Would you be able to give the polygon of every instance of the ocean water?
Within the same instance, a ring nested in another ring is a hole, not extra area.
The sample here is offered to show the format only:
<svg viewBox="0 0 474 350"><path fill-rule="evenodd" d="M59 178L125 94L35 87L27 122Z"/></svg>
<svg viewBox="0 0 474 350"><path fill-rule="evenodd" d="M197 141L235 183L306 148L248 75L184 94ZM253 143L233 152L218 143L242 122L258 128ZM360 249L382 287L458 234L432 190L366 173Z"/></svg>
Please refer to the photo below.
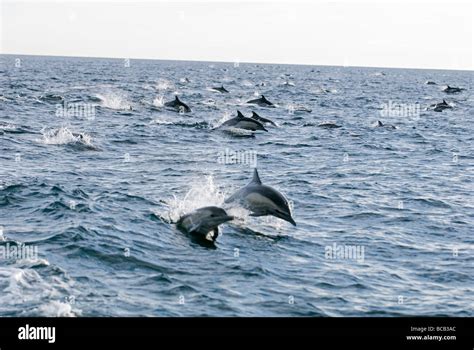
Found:
<svg viewBox="0 0 474 350"><path fill-rule="evenodd" d="M474 106L472 72L450 71L164 61L18 56L0 56L0 316L383 316L426 315L473 316L474 218ZM225 198L250 181L255 164L264 183L278 189L292 204L296 227L274 217L251 217L241 208L226 208L239 219L221 226L215 246L203 246L175 228L178 216L205 205L223 205ZM278 123L267 132L251 133L214 129L240 110L247 116L253 111ZM162 105L177 94L193 111L184 115L167 109ZM263 93L277 108L254 107L244 103ZM426 107L444 99L454 108L437 113ZM444 84L466 88L458 94L446 94L441 90ZM221 94L209 88L223 84L231 93ZM377 119L387 126L375 127ZM428 79L438 85L426 85Z"/></svg>

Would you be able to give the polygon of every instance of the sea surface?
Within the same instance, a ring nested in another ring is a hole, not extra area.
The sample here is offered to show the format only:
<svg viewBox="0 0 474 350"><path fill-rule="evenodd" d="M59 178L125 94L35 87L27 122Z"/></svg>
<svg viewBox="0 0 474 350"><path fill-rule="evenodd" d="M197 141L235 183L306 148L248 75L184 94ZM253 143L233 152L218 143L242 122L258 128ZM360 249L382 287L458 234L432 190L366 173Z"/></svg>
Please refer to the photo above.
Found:
<svg viewBox="0 0 474 350"><path fill-rule="evenodd" d="M1 55L0 72L0 316L393 316L420 315L474 316L474 123L473 72L317 66L21 56ZM223 204L225 198L250 181L255 164L264 183L280 191L290 201L297 227L274 217L250 217L245 210ZM220 234L214 246L200 244L174 226L179 216L206 205L222 206L238 219L220 226ZM222 130L219 126L239 111L249 117L252 111L277 123L265 132ZM163 106L177 94L193 111L180 114ZM276 108L253 107L245 102L263 94ZM453 108L437 113L428 107L445 99ZM441 90L446 84L466 89L456 94L447 94ZM219 93L210 88L223 85L230 93Z"/></svg>

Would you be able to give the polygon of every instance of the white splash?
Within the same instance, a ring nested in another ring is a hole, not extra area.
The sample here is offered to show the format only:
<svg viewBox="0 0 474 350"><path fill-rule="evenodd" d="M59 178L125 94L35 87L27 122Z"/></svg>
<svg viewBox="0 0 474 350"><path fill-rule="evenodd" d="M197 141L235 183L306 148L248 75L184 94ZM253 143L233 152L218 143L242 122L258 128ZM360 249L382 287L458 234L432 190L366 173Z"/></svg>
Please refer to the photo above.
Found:
<svg viewBox="0 0 474 350"><path fill-rule="evenodd" d="M227 194L221 190L215 183L212 175L209 175L204 178L200 178L195 181L191 181L192 183L191 187L185 195L181 199L173 195L173 198L166 201L166 205L167 207L165 213L155 213L161 217L167 218L169 222L175 222L183 215L203 207L210 206L216 206L221 207L223 204Z"/></svg>
<svg viewBox="0 0 474 350"><path fill-rule="evenodd" d="M64 298L64 292L73 294L74 289L72 283L57 276L50 277L46 281L34 268L4 267L0 267L0 285L5 286L0 295L0 305L8 309L22 310L19 315L59 317L60 316L76 316L81 314L81 310L76 309L72 304L59 301ZM40 304L40 306L28 308L28 305L37 305ZM34 261L31 266L37 265Z"/></svg>
<svg viewBox="0 0 474 350"><path fill-rule="evenodd" d="M53 300L48 303L40 305L35 311L39 313L41 316L48 317L71 317L80 316L81 312L77 310L74 312L70 303L61 302L56 300Z"/></svg>
<svg viewBox="0 0 474 350"><path fill-rule="evenodd" d="M156 84L155 87L157 90L165 90L170 89L174 87L173 84L169 81L165 79L159 79Z"/></svg>
<svg viewBox="0 0 474 350"><path fill-rule="evenodd" d="M16 130L17 128L17 126L12 124L1 122L0 123L0 130Z"/></svg>
<svg viewBox="0 0 474 350"><path fill-rule="evenodd" d="M131 108L131 104L128 100L125 94L109 91L102 94L96 94L96 97L100 99L101 101L101 106L107 108L118 110L130 110Z"/></svg>
<svg viewBox="0 0 474 350"><path fill-rule="evenodd" d="M86 146L91 147L96 147L92 143L92 138L88 134L82 133L73 134L67 127L62 127L58 129L43 130L43 139L39 140L38 141L44 144L53 145L60 145L67 144L80 143Z"/></svg>
<svg viewBox="0 0 474 350"><path fill-rule="evenodd" d="M223 115L220 119L212 121L211 122L210 124L211 128L216 128L218 127L228 120L229 120L233 117L232 116L231 112L227 111L225 111Z"/></svg>
<svg viewBox="0 0 474 350"><path fill-rule="evenodd" d="M164 96L162 95L157 95L152 102L152 105L155 107L163 107L164 105Z"/></svg>
<svg viewBox="0 0 474 350"><path fill-rule="evenodd" d="M157 117L149 122L150 126L151 124L164 125L170 125L174 124L176 120L167 120L166 118L162 117Z"/></svg>
<svg viewBox="0 0 474 350"><path fill-rule="evenodd" d="M216 101L212 99L208 99L203 101L202 100L202 104L209 106L216 106Z"/></svg>

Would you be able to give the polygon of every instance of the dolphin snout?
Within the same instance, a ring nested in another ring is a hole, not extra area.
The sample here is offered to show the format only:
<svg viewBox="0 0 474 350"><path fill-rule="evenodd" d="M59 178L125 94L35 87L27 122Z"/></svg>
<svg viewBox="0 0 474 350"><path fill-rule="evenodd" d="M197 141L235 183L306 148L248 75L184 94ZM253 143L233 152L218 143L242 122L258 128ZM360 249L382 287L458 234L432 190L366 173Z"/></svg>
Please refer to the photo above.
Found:
<svg viewBox="0 0 474 350"><path fill-rule="evenodd" d="M225 222L233 220L235 217L231 215L226 215L222 217L222 218Z"/></svg>
<svg viewBox="0 0 474 350"><path fill-rule="evenodd" d="M290 216L287 221L291 223L293 226L297 226L296 223L292 217Z"/></svg>
<svg viewBox="0 0 474 350"><path fill-rule="evenodd" d="M297 226L296 223L292 217L290 213L288 213L280 211L277 210L274 215L279 218L284 220L290 223L294 226Z"/></svg>

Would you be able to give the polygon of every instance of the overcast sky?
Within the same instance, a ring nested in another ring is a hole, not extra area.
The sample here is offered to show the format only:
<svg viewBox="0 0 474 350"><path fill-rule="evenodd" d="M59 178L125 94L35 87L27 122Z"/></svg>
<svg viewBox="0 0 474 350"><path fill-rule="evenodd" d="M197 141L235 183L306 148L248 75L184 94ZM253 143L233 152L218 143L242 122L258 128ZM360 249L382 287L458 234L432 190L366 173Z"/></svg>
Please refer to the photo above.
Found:
<svg viewBox="0 0 474 350"><path fill-rule="evenodd" d="M395 2L371 1L264 1L260 2L240 1L188 1L184 2L156 1L135 2L117 1L59 1L55 2L2 0L1 15L1 53L131 58L144 58L244 62L287 63L358 66L474 69L473 48L473 0L435 1L399 0Z"/></svg>

